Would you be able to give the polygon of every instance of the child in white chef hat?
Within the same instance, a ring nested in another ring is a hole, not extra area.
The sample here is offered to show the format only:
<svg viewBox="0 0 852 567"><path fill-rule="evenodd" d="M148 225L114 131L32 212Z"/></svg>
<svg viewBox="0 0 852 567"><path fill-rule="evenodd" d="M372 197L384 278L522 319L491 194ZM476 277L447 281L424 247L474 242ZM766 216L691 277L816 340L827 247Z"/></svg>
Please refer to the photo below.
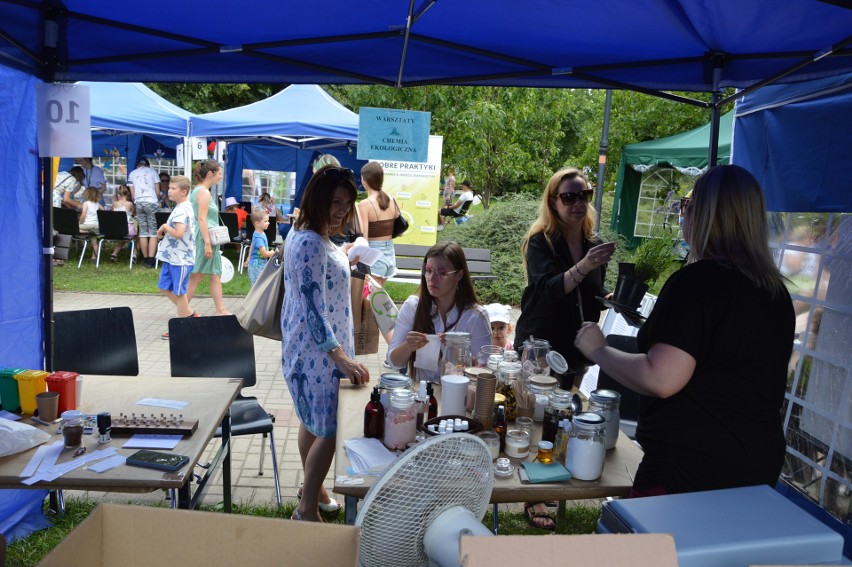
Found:
<svg viewBox="0 0 852 567"><path fill-rule="evenodd" d="M490 322L492 333L492 345L501 347L505 350L514 350L513 343L509 336L513 330L513 326L511 322L511 306L493 303L485 306L486 311Z"/></svg>

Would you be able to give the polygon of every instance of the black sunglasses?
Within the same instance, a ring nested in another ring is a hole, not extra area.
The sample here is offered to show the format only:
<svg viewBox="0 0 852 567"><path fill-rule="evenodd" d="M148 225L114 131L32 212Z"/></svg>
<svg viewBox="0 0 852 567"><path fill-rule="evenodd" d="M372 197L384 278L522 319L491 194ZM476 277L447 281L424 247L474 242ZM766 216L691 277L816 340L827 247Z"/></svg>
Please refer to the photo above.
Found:
<svg viewBox="0 0 852 567"><path fill-rule="evenodd" d="M576 203L578 199L583 203L589 203L593 194L593 190L588 189L577 192L572 192L558 193L557 196L565 206L572 205Z"/></svg>
<svg viewBox="0 0 852 567"><path fill-rule="evenodd" d="M679 210L681 214L685 214L690 206L692 201L692 197L684 197L680 199L680 205Z"/></svg>
<svg viewBox="0 0 852 567"><path fill-rule="evenodd" d="M330 167L323 170L323 176L327 177L333 180L344 179L354 180L354 173L352 169L334 167Z"/></svg>

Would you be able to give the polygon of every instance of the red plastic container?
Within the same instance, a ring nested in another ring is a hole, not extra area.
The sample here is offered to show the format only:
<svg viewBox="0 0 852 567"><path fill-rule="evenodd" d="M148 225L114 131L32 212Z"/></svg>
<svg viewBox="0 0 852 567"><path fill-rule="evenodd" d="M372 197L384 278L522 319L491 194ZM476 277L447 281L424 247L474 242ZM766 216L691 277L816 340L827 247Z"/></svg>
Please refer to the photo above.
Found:
<svg viewBox="0 0 852 567"><path fill-rule="evenodd" d="M65 411L77 409L76 392L76 379L80 374L68 371L56 371L45 378L48 391L59 392L58 413L60 414Z"/></svg>

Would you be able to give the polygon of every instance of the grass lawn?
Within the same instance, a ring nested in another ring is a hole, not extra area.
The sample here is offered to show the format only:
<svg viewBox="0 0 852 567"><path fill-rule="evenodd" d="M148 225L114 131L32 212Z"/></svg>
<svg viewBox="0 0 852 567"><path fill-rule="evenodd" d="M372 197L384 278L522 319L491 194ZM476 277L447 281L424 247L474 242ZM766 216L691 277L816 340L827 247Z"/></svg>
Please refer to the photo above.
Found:
<svg viewBox="0 0 852 567"><path fill-rule="evenodd" d="M57 545L74 527L85 519L97 505L96 501L67 498L66 503L66 511L63 517L55 518L52 527L35 533L10 545L7 550L7 567L27 567L35 565ZM566 512L566 521L564 527L557 532L561 534L587 534L594 533L595 526L600 514L599 508L580 504L571 506L570 502ZM500 512L500 535L545 535L549 533L531 527L526 523L522 513ZM234 513L247 515L276 518L290 518L296 503L285 503L280 510L270 507L249 507L234 505ZM343 523L343 514L325 517L326 522ZM490 508L483 519L483 524L491 529L492 524L492 516ZM203 510L216 512L220 511L216 506L202 506Z"/></svg>

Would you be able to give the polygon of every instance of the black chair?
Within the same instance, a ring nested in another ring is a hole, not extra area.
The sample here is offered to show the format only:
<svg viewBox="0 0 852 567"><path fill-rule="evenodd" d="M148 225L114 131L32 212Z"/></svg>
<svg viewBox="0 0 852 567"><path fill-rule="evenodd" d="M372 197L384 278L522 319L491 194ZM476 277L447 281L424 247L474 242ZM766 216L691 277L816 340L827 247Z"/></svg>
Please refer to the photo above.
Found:
<svg viewBox="0 0 852 567"><path fill-rule="evenodd" d="M135 243L134 238L128 234L128 223L126 211L112 211L98 210L97 212L99 227L98 246L96 262L96 268L99 268L100 257L104 242L109 241L122 241L130 243L130 252L129 269L132 269L133 261L135 253Z"/></svg>
<svg viewBox="0 0 852 567"><path fill-rule="evenodd" d="M170 213L168 212L155 212L155 217L157 228L167 223ZM159 268L159 260L155 257L155 268Z"/></svg>
<svg viewBox="0 0 852 567"><path fill-rule="evenodd" d="M83 243L83 248L78 259L78 270L80 267L88 245L88 235L82 235L79 231L79 223L78 214L75 210L66 208L53 207L53 228L57 233L71 237L72 242Z"/></svg>
<svg viewBox="0 0 852 567"><path fill-rule="evenodd" d="M136 337L132 313L129 307L110 308L75 311L55 312L53 324L54 337L53 346L53 369L71 371L83 374L92 374L138 376L139 372Z"/></svg>
<svg viewBox="0 0 852 567"><path fill-rule="evenodd" d="M473 202L474 201L470 200L463 203L461 209L455 218L457 225L465 221L463 220L467 215L468 210Z"/></svg>
<svg viewBox="0 0 852 567"><path fill-rule="evenodd" d="M621 384L601 370L598 376L597 388L614 390L621 394L619 410L621 424L621 428L631 439L635 438L636 423L638 419L640 398L639 394ZM607 344L619 350L630 353L638 353L637 337L633 336L609 334L606 338Z"/></svg>
<svg viewBox="0 0 852 567"><path fill-rule="evenodd" d="M243 378L242 388L256 385L256 369L253 336L243 329L234 315L228 316L173 318L169 321L169 336L171 375L177 377L198 377ZM281 506L279 475L273 430L274 417L262 408L255 397L245 397L241 392L231 406L231 436L253 435L261 434L265 440L268 435L273 467L274 482L277 504ZM258 474L263 475L265 445L262 441ZM216 437L221 437L221 427L216 430Z"/></svg>
<svg viewBox="0 0 852 567"><path fill-rule="evenodd" d="M224 248L224 246L232 245L241 252L242 250L243 243L236 213L228 212L221 212L219 215L221 223L228 228L230 242L219 247Z"/></svg>

